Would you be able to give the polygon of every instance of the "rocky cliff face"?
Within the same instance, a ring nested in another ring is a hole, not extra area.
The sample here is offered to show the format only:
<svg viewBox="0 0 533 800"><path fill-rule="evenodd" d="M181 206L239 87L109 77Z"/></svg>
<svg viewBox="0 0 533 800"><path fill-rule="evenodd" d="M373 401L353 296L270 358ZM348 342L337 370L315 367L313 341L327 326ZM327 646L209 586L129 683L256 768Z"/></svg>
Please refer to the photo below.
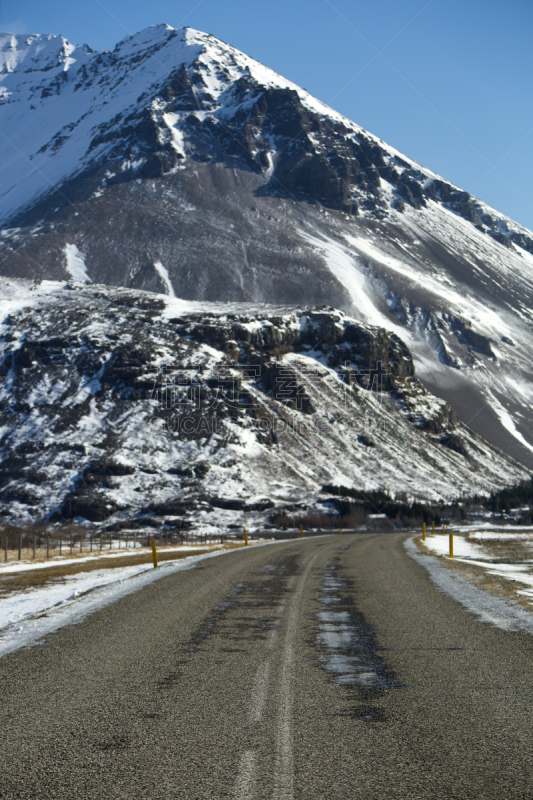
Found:
<svg viewBox="0 0 533 800"><path fill-rule="evenodd" d="M503 485L526 475L523 469L459 422L450 406L425 390L416 377L411 355L399 337L358 322L333 309L193 305L134 290L77 284L33 283L3 280L2 293L11 310L2 326L2 360L0 364L0 500L3 515L15 519L82 519L97 526L142 527L166 522L177 529L214 525L219 528L264 520L275 511L320 507L320 487L329 483L388 489L421 498L434 499Z"/></svg>

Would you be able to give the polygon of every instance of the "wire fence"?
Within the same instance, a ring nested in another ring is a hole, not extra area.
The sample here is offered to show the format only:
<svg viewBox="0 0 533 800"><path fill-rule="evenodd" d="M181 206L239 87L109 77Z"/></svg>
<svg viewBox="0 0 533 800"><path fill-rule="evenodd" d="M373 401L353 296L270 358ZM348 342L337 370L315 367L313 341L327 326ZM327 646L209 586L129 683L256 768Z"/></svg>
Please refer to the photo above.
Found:
<svg viewBox="0 0 533 800"><path fill-rule="evenodd" d="M108 552L112 551L121 552L150 547L151 541L155 540L158 547L171 547L181 545L203 546L213 544L222 544L228 542L228 535L215 533L163 531L154 531L100 532L89 533L85 531L44 533L20 532L0 532L0 542L3 547L4 561L40 558L50 558L58 556L73 556L85 553Z"/></svg>

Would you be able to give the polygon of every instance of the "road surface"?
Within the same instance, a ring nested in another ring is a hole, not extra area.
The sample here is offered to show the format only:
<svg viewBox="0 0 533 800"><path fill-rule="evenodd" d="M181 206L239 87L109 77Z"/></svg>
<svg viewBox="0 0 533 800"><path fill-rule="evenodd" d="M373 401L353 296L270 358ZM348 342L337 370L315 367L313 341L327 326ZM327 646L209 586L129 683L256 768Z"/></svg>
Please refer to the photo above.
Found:
<svg viewBox="0 0 533 800"><path fill-rule="evenodd" d="M434 587L423 568L405 554L402 534L360 534L318 537L241 550L204 561L197 568L165 577L81 622L50 635L43 644L13 653L0 660L0 797L79 800L203 798L310 800L434 798L533 798L533 636L507 632L482 624Z"/></svg>

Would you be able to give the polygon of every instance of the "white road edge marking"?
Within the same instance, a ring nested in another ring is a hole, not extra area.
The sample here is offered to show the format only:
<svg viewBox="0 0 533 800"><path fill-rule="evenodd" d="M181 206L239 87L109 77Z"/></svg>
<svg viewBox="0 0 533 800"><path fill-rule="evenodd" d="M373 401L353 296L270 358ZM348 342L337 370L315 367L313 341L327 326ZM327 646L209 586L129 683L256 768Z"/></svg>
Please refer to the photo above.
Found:
<svg viewBox="0 0 533 800"><path fill-rule="evenodd" d="M235 800L253 800L255 785L255 779L257 764L257 751L251 750L247 750L242 754L240 762L239 771L236 783L234 795Z"/></svg>
<svg viewBox="0 0 533 800"><path fill-rule="evenodd" d="M269 662L262 662L259 666L256 675L253 688L250 706L250 723L257 723L261 720L265 704L266 691L268 686Z"/></svg>
<svg viewBox="0 0 533 800"><path fill-rule="evenodd" d="M294 659L293 646L292 642L296 626L297 614L300 600L307 576L313 564L320 553L316 553L310 561L300 579L299 584L291 603L287 624L284 649L281 668L279 696L279 712L276 741L277 749L274 784L273 800L294 800L294 767L292 745L292 693L291 689L292 669Z"/></svg>

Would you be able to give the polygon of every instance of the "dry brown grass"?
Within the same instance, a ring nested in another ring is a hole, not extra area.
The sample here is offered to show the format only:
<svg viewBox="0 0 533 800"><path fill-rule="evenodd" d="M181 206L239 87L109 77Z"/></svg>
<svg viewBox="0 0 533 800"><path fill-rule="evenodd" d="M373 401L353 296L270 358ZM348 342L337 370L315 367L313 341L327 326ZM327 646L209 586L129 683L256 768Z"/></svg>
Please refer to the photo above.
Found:
<svg viewBox="0 0 533 800"><path fill-rule="evenodd" d="M429 554L438 559L444 567L456 572L479 588L518 604L531 612L533 604L531 598L518 594L518 590L531 587L520 582L519 578L511 580L501 576L488 574L485 568L468 562L460 561L432 553L425 545L420 535L414 541L423 553ZM531 545L525 542L503 542L491 540L490 544L483 539L483 548L487 556L491 558L497 558L503 562L520 564L531 559ZM486 568L497 567L497 563L488 563ZM481 541L476 543L481 545Z"/></svg>
<svg viewBox="0 0 533 800"><path fill-rule="evenodd" d="M476 540L475 537L468 539L472 542L483 547L484 551L492 558L503 561L513 563L521 563L533 559L533 542L530 540L521 540L517 539L507 540Z"/></svg>

